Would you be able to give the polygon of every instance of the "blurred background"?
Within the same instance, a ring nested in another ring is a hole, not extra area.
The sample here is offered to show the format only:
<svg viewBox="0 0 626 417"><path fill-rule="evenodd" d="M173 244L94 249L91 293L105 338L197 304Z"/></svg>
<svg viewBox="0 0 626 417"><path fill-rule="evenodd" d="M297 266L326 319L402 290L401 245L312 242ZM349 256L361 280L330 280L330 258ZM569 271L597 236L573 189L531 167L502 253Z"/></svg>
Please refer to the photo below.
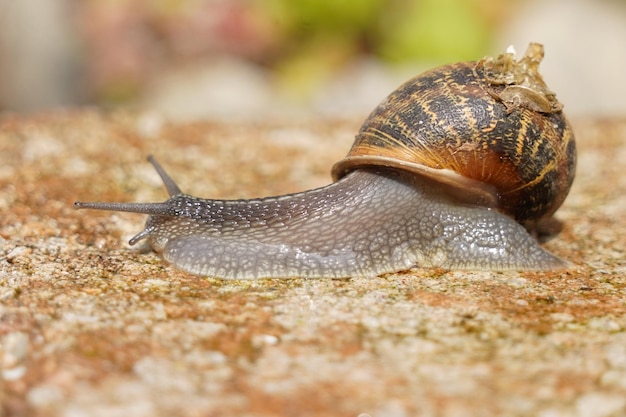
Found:
<svg viewBox="0 0 626 417"><path fill-rule="evenodd" d="M36 112L59 107L92 106L153 111L173 120L289 118L308 115L348 117L365 115L401 82L432 66L460 60L472 60L502 52L512 43L521 55L530 41L544 43L547 55L542 65L543 76L565 105L568 114L626 115L626 0L148 0L0 0L0 112Z"/></svg>

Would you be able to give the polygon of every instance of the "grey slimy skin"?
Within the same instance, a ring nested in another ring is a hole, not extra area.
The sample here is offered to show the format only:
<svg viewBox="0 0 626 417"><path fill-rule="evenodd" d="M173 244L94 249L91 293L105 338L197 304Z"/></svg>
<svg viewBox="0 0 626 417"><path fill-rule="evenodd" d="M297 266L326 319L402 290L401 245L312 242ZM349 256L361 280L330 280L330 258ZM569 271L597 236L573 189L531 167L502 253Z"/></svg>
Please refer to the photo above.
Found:
<svg viewBox="0 0 626 417"><path fill-rule="evenodd" d="M150 156L149 161L154 165L165 184L171 198L161 203L75 203L76 208L134 212L149 214L144 230L130 240L132 245L145 238L152 248L174 266L190 273L227 279L285 278L292 277L317 278L334 278L358 276L372 276L409 269L414 266L469 270L542 270L562 268L566 263L542 249L521 225L495 209L467 205L453 196L446 187L431 180L392 169L378 168L359 169L327 186L306 192L260 199L230 201L201 199L184 194L155 160Z"/></svg>

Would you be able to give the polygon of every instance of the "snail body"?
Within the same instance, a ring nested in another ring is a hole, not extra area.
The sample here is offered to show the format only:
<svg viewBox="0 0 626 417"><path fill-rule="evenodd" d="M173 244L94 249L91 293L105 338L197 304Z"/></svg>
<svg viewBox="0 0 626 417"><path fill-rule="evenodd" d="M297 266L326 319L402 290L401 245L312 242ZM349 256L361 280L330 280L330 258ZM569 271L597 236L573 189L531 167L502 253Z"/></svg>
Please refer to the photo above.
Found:
<svg viewBox="0 0 626 417"><path fill-rule="evenodd" d="M563 201L573 181L575 165L574 138L560 105L535 71L544 51L534 43L523 58L516 62L508 52L498 58L444 66L425 73L404 84L377 107L363 125L348 156L333 166L334 183L321 188L291 195L249 200L204 200L184 194L153 157L149 158L164 182L171 198L161 203L75 203L75 207L145 213L149 216L144 230L130 240L130 245L144 239L171 264L190 273L226 278L374 276L418 266L457 269L506 270L541 270L563 268L566 263L543 249L529 233L540 220L550 217Z"/></svg>

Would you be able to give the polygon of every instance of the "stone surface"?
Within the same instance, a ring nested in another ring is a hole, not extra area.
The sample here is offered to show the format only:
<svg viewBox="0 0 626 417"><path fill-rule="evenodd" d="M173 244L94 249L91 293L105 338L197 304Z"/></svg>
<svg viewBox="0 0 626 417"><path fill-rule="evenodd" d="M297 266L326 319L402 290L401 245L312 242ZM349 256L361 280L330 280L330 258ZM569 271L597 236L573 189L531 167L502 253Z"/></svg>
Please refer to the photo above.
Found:
<svg viewBox="0 0 626 417"><path fill-rule="evenodd" d="M145 157L153 153L187 193L205 197L238 198L295 192L327 183L331 164L346 153L359 123L319 121L267 124L231 125L215 123L169 124L152 114L102 113L84 110L52 113L29 117L5 116L0 120L0 399L4 415L61 416L359 416L384 417L425 416L626 416L626 236L626 120L574 120L580 155L577 181L559 216L564 230L545 245L548 249L573 263L569 270L543 273L483 273L417 269L370 279L224 281L194 276L173 269L144 247L130 248L125 242L142 228L145 215L73 210L72 201L164 201L166 193Z"/></svg>

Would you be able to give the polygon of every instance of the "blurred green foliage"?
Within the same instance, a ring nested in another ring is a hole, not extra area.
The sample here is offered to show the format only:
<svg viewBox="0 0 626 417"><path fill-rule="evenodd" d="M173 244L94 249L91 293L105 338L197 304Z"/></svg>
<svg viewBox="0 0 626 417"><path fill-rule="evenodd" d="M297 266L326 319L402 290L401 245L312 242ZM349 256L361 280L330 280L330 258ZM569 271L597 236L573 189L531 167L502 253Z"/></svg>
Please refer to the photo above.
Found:
<svg viewBox="0 0 626 417"><path fill-rule="evenodd" d="M270 59L270 66L276 70L289 91L305 96L339 67L359 56L367 55L392 64L403 64L419 62L440 63L463 59L471 59L484 55L488 50L491 32L495 29L501 9L497 6L503 2L495 0L258 0L259 11L271 24L275 31L276 49Z"/></svg>
<svg viewBox="0 0 626 417"><path fill-rule="evenodd" d="M379 39L378 52L381 57L396 62L417 60L415 59L442 61L466 59L472 59L484 53L487 47L491 29L487 17L475 1L467 0L421 0L408 3L406 8L398 8L392 11L389 16L383 16Z"/></svg>
<svg viewBox="0 0 626 417"><path fill-rule="evenodd" d="M354 53L370 53L384 60L392 62L403 62L421 60L455 60L478 56L486 50L494 24L493 15L499 10L498 1L473 0L260 0L259 5L278 28L283 57L288 56L298 49L325 42L332 50L333 44L347 44Z"/></svg>

